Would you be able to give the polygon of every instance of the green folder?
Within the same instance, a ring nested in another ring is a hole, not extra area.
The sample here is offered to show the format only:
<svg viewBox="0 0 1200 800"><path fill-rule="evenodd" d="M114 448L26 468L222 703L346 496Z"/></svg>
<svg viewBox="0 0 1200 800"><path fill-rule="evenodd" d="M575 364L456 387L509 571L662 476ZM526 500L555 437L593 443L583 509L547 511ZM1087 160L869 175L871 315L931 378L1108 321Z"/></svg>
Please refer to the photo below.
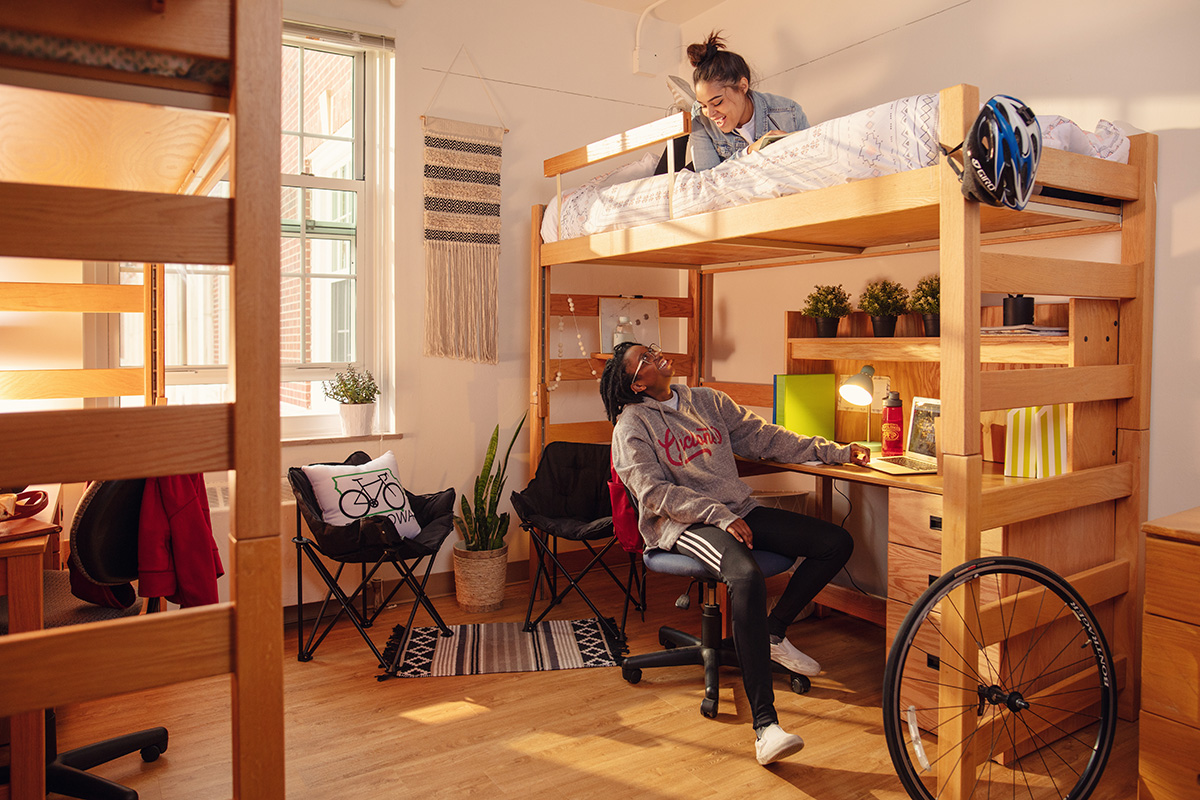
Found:
<svg viewBox="0 0 1200 800"><path fill-rule="evenodd" d="M835 374L802 374L798 375L776 375L774 379L774 423L804 436L821 436L831 441L835 441Z"/></svg>

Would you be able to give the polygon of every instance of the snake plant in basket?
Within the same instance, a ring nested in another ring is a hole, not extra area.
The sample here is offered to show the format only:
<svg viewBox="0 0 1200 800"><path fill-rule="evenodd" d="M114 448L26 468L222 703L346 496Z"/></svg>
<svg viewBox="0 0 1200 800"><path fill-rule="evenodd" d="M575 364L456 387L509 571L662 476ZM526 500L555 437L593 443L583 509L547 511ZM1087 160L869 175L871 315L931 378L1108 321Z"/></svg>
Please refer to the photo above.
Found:
<svg viewBox="0 0 1200 800"><path fill-rule="evenodd" d="M461 500L462 515L454 517L454 522L463 538L463 542L456 542L453 551L456 600L464 611L477 613L493 611L502 608L507 574L507 545L504 540L509 524L509 513L495 513L503 491L509 454L526 417L522 416L498 470L493 475L499 438L499 425L494 429L481 470L474 483L473 492L474 509L465 492Z"/></svg>
<svg viewBox="0 0 1200 800"><path fill-rule="evenodd" d="M509 523L509 513L496 513L506 478L507 464L511 450L527 416L519 422L502 461L496 465L499 431L499 425L494 429L480 473L475 480L473 490L474 509L465 492L461 499L461 515L453 519L464 541L464 549L470 551L493 550L503 547ZM497 471L493 475L493 468L497 466Z"/></svg>

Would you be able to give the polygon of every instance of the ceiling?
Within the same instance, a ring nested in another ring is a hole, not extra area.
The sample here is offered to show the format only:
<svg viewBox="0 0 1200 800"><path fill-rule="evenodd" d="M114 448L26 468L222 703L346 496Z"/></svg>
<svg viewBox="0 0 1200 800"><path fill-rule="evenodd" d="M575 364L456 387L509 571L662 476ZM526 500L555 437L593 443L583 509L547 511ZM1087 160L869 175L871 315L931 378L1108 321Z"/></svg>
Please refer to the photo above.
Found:
<svg viewBox="0 0 1200 800"><path fill-rule="evenodd" d="M723 0L666 0L649 14L658 19L674 23L683 23L720 4ZM640 15L645 9L653 4L655 0L585 0L594 4L625 11Z"/></svg>

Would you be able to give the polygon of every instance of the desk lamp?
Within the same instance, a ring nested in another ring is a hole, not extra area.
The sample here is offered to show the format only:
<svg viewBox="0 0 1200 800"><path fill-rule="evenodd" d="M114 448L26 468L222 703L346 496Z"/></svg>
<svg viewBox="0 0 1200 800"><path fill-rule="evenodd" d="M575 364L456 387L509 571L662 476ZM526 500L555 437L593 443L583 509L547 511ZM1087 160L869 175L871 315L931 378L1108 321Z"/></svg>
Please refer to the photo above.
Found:
<svg viewBox="0 0 1200 800"><path fill-rule="evenodd" d="M842 398L852 405L863 407L867 414L867 436L865 441L857 441L856 443L868 448L874 453L881 452L881 441L870 441L870 420L871 406L874 394L873 377L875 371L872 365L864 365L860 372L849 377L839 388L839 393Z"/></svg>

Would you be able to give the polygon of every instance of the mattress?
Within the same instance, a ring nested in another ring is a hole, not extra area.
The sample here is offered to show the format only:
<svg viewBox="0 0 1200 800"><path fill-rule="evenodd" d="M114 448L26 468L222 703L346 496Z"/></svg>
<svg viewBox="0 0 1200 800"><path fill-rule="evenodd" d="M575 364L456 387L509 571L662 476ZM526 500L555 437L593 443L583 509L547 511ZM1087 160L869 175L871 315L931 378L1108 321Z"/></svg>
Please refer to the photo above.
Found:
<svg viewBox="0 0 1200 800"><path fill-rule="evenodd" d="M674 217L682 217L770 198L931 166L937 161L938 95L923 94L897 100L828 121L792 134L758 152L747 153L699 173L681 171L674 176ZM563 196L560 238L557 197L548 205L541 231L544 243L668 220L668 193L673 189L670 175L652 175L659 154L653 153L592 180ZM1045 146L1127 164L1129 139L1113 124L1102 120L1094 133L1085 132L1071 121L1059 116L1038 116Z"/></svg>

